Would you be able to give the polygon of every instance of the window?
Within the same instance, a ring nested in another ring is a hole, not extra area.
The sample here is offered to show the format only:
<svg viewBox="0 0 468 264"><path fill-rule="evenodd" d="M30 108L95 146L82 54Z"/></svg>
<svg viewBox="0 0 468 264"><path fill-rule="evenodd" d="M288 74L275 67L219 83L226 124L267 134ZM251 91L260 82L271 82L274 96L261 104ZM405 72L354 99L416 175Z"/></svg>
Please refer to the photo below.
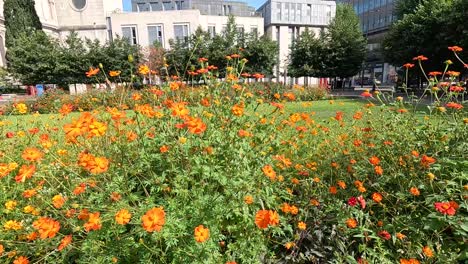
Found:
<svg viewBox="0 0 468 264"><path fill-rule="evenodd" d="M328 5L326 8L326 15L327 17L331 17L331 6Z"/></svg>
<svg viewBox="0 0 468 264"><path fill-rule="evenodd" d="M148 33L149 45L153 45L159 43L163 48L163 29L162 25L148 25Z"/></svg>
<svg viewBox="0 0 468 264"><path fill-rule="evenodd" d="M163 10L172 10L172 3L167 1L164 1L163 4Z"/></svg>
<svg viewBox="0 0 468 264"><path fill-rule="evenodd" d="M277 3L277 20L281 21L282 19L282 5L281 3Z"/></svg>
<svg viewBox="0 0 468 264"><path fill-rule="evenodd" d="M302 21L302 4L298 3L296 9L296 20L300 22Z"/></svg>
<svg viewBox="0 0 468 264"><path fill-rule="evenodd" d="M189 28L188 24L175 24L174 27L174 35L176 40L178 40L186 42L188 41L189 33Z"/></svg>
<svg viewBox="0 0 468 264"><path fill-rule="evenodd" d="M72 0L73 7L78 10L83 10L85 8L87 1L85 0Z"/></svg>
<svg viewBox="0 0 468 264"><path fill-rule="evenodd" d="M311 17L312 6L311 4L307 4L306 13L307 20L305 21L311 21L312 15Z"/></svg>
<svg viewBox="0 0 468 264"><path fill-rule="evenodd" d="M184 1L178 0L175 1L176 6L176 10L183 10L183 5Z"/></svg>
<svg viewBox="0 0 468 264"><path fill-rule="evenodd" d="M149 5L148 7L147 3L137 3L137 11L140 12L145 12L150 11L149 9Z"/></svg>
<svg viewBox="0 0 468 264"><path fill-rule="evenodd" d="M123 26L122 29L123 38L126 38L129 42L130 44L134 45L138 44L137 37L137 31L136 26Z"/></svg>
<svg viewBox="0 0 468 264"><path fill-rule="evenodd" d="M253 34L255 38L258 36L258 27L256 26L251 26L250 28L250 32Z"/></svg>
<svg viewBox="0 0 468 264"><path fill-rule="evenodd" d="M208 32L210 36L211 37L215 37L216 35L216 29L215 25L208 25Z"/></svg>
<svg viewBox="0 0 468 264"><path fill-rule="evenodd" d="M223 5L223 15L230 15L232 12L232 6L230 5Z"/></svg>
<svg viewBox="0 0 468 264"><path fill-rule="evenodd" d="M285 12L285 20L288 21L289 19L289 3L285 3L285 10L284 8Z"/></svg>
<svg viewBox="0 0 468 264"><path fill-rule="evenodd" d="M289 4L291 5L290 14L290 19L291 21L295 21L295 20L296 4L294 3Z"/></svg>
<svg viewBox="0 0 468 264"><path fill-rule="evenodd" d="M150 5L151 11L161 11L161 7L160 9L159 4L158 2L150 2Z"/></svg>

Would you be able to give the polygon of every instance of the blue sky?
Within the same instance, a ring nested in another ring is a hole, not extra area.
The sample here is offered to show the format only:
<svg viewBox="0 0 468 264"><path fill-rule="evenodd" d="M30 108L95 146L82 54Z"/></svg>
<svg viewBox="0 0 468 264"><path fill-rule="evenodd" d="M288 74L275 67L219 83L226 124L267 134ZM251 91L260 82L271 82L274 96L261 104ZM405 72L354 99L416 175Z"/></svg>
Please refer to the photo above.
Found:
<svg viewBox="0 0 468 264"><path fill-rule="evenodd" d="M256 8L260 7L260 5L264 3L267 0L247 0L246 2L250 5L255 7ZM123 0L124 8L125 11L131 11L131 0Z"/></svg>

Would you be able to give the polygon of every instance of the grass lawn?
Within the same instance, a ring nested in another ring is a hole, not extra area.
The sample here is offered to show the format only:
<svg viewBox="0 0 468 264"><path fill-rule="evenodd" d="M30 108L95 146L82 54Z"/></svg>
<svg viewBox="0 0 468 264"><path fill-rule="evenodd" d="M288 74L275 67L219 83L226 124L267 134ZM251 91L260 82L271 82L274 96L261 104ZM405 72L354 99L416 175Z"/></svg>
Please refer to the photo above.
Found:
<svg viewBox="0 0 468 264"><path fill-rule="evenodd" d="M326 100L306 102L291 102L285 103L284 114L287 115L298 112L303 112L314 113L317 121L335 116L336 112L339 111L353 113L364 105L366 101L354 99L342 99L338 100ZM57 114L23 115L3 116L0 120L2 122L6 129L25 129L34 127L38 127L46 125L53 126L62 126L73 118L79 116L78 112L70 114L64 118L62 118ZM274 109L274 107L268 104L263 104L255 110L260 114L266 114L271 113ZM248 110L252 111L255 109L250 109Z"/></svg>

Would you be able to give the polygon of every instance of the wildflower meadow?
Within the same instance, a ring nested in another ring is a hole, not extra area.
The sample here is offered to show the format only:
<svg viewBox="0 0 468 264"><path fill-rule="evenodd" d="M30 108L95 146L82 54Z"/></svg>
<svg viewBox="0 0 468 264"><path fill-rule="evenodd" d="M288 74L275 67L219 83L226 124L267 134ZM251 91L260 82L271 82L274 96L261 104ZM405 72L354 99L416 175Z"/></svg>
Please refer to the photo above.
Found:
<svg viewBox="0 0 468 264"><path fill-rule="evenodd" d="M138 91L122 86L114 90L78 97L55 95L54 100L33 103L17 102L8 107L0 118L0 207L0 262L5 263L292 263L464 263L468 260L467 236L468 158L468 118L463 101L464 88L437 80L449 70L428 77L429 86L426 92L436 98L433 104L420 107L418 99L411 96L393 98L382 93L363 92L368 99L349 108L350 102L337 100L310 101L325 96L320 88L296 87L288 88L243 82L242 68L246 61L232 54L227 61L226 76L221 80L209 66L209 59L200 60L199 76L204 84L192 85L174 77L162 86L150 86ZM104 72L103 66L87 72L90 78ZM319 113L316 106L326 104L333 112ZM423 67L424 57L417 57L408 71L416 65ZM116 82L119 72L110 72L108 82ZM149 74L143 66L139 74Z"/></svg>

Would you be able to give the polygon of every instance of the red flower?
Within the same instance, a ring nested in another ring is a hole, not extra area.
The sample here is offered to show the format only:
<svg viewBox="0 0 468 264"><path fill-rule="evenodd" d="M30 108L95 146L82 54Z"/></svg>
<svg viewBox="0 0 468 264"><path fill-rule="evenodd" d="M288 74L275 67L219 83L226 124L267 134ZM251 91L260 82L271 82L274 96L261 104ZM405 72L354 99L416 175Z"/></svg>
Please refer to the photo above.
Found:
<svg viewBox="0 0 468 264"><path fill-rule="evenodd" d="M435 209L441 213L445 215L449 215L452 216L456 214L456 209L458 209L458 205L456 202L452 201L450 202L438 202L434 203Z"/></svg>
<svg viewBox="0 0 468 264"><path fill-rule="evenodd" d="M408 69L409 68L411 68L415 66L413 65L415 64L407 63L402 66Z"/></svg>
<svg viewBox="0 0 468 264"><path fill-rule="evenodd" d="M7 138L13 138L14 137L14 133L12 132L7 132L6 135Z"/></svg>
<svg viewBox="0 0 468 264"><path fill-rule="evenodd" d="M436 162L436 159L432 157L426 156L428 155L423 155L421 160L421 164L422 166L427 168L432 164Z"/></svg>
<svg viewBox="0 0 468 264"><path fill-rule="evenodd" d="M413 58L413 60L423 61L428 60L428 58L422 55L420 55L418 56Z"/></svg>
<svg viewBox="0 0 468 264"><path fill-rule="evenodd" d="M358 200L357 199L356 197L350 197L348 200L348 205L354 207L356 205L357 205Z"/></svg>
<svg viewBox="0 0 468 264"><path fill-rule="evenodd" d="M432 72L428 72L430 73L427 75L434 76L440 75L443 73L436 71Z"/></svg>
<svg viewBox="0 0 468 264"><path fill-rule="evenodd" d="M385 240L389 240L391 237L390 233L384 230L380 231L378 234L381 238Z"/></svg>
<svg viewBox="0 0 468 264"><path fill-rule="evenodd" d="M368 98L366 97L372 97L372 94L368 91L367 90L365 91L362 93L361 92L361 96Z"/></svg>
<svg viewBox="0 0 468 264"><path fill-rule="evenodd" d="M365 209L366 207L366 202L362 195L358 197L357 200L360 204L362 209Z"/></svg>
<svg viewBox="0 0 468 264"><path fill-rule="evenodd" d="M450 102L446 104L447 109L448 108L450 108L454 109L459 110L463 108L463 105L453 102Z"/></svg>
<svg viewBox="0 0 468 264"><path fill-rule="evenodd" d="M448 49L454 52L460 52L464 50L460 47L458 46L450 46L452 47L448 47Z"/></svg>

